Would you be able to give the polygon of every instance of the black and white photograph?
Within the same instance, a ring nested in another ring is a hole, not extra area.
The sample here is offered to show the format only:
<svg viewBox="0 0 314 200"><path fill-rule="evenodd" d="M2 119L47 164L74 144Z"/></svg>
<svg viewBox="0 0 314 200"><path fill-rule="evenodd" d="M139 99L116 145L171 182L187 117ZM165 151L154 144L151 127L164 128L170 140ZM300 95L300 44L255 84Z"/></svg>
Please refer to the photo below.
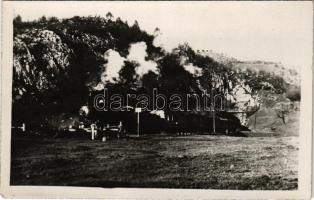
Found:
<svg viewBox="0 0 314 200"><path fill-rule="evenodd" d="M4 4L4 11L10 13L3 23L12 26L1 31L6 31L2 52L10 58L2 67L1 77L2 91L2 130L1 137L2 157L7 151L5 166L1 171L8 179L8 187L45 186L49 187L109 189L157 189L164 190L175 189L197 191L221 191L220 196L229 191L265 191L286 192L294 198L303 198L300 191L306 190L305 195L310 195L310 168L312 92L313 5L311 1L298 2L204 2L13 2ZM38 188L32 195L42 192Z"/></svg>

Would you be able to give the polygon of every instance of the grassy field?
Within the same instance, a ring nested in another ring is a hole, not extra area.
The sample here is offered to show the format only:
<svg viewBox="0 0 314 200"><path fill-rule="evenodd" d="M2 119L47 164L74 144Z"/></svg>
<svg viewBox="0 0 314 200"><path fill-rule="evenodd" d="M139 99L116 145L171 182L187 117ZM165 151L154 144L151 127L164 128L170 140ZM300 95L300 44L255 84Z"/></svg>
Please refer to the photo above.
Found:
<svg viewBox="0 0 314 200"><path fill-rule="evenodd" d="M115 187L187 188L236 189L289 190L298 189L297 168L298 140L296 136L284 137L236 137L201 135L182 136L158 135L102 142L85 139L61 138L57 139L29 138L23 137L12 139L11 185L43 185L66 186Z"/></svg>

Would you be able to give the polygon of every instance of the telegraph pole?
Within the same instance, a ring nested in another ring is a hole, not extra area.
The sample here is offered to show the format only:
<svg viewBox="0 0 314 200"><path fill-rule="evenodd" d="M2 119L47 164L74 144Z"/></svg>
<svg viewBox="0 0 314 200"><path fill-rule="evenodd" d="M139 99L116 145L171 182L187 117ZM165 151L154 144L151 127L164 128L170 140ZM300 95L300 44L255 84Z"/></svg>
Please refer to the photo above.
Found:
<svg viewBox="0 0 314 200"><path fill-rule="evenodd" d="M140 113L138 111L137 116L137 125L138 123L137 130L137 136L139 137L140 133L140 129L139 131L140 125L140 117L139 119L140 115L139 117Z"/></svg>
<svg viewBox="0 0 314 200"><path fill-rule="evenodd" d="M212 79L211 82L211 97L212 101L211 99L212 107L212 118L213 122L212 120L213 126L213 134L216 134L215 119L215 104L213 90L214 90L213 83L213 78ZM214 72L214 67L212 67L212 74L211 78L212 76L213 77Z"/></svg>
<svg viewBox="0 0 314 200"><path fill-rule="evenodd" d="M137 135L139 138L140 134L140 112L142 111L141 108L135 108L135 112L137 113Z"/></svg>
<svg viewBox="0 0 314 200"><path fill-rule="evenodd" d="M213 130L213 134L216 134L215 116L215 104L213 91L214 89L213 84L214 86L213 82L214 68L212 65L212 72L210 78L211 76L211 81L210 79L211 83L211 106L212 118ZM207 50L205 51L207 52L209 51ZM203 50L204 53L205 50Z"/></svg>

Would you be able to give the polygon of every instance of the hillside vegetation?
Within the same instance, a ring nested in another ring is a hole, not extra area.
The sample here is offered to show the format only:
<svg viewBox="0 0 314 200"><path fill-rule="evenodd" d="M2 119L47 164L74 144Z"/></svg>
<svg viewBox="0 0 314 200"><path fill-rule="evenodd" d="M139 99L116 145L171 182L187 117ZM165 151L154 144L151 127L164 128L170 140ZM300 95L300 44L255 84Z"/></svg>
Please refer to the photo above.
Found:
<svg viewBox="0 0 314 200"><path fill-rule="evenodd" d="M35 21L25 22L19 16L14 19L14 37L13 96L13 122L28 121L29 123L36 118L44 122L51 115L78 114L81 107L86 106L91 92L100 91L105 87L111 88L120 93L131 92L135 93L140 92L150 94L153 87L167 96L176 93L180 94L189 93L202 94L203 89L213 90L215 94L223 94L228 105L228 109L245 111L249 114L240 121L245 125L249 125L252 129L250 117L258 110L260 117L275 116L264 110L263 99L268 98L260 91L266 91L272 94L271 96L287 96L289 101L300 101L299 85L297 81L288 81L285 74L262 69L256 70L242 66L251 64L232 60L227 62L213 58L206 54L194 50L187 44L182 44L169 53L160 47L154 45L154 40L157 34L144 32L136 21L131 25L119 18L115 18L111 13L107 13L106 17L93 16L85 17L73 17L68 19L48 18L43 17ZM254 128L263 129L263 125L255 125ZM236 67L234 63L238 63Z"/></svg>

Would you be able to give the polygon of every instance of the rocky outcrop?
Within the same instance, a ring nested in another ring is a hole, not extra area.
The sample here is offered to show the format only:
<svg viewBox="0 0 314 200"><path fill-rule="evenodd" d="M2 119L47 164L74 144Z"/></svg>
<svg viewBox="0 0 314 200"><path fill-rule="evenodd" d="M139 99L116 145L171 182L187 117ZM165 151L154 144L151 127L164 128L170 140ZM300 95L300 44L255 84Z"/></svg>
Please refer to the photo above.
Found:
<svg viewBox="0 0 314 200"><path fill-rule="evenodd" d="M30 29L21 34L17 35L14 39L13 43L14 49L13 65L14 73L14 83L13 93L16 98L20 98L28 90L32 90L38 92L47 91L56 87L55 81L60 72L66 69L70 63L70 58L73 52L66 44L62 42L61 38L52 31L40 29Z"/></svg>

